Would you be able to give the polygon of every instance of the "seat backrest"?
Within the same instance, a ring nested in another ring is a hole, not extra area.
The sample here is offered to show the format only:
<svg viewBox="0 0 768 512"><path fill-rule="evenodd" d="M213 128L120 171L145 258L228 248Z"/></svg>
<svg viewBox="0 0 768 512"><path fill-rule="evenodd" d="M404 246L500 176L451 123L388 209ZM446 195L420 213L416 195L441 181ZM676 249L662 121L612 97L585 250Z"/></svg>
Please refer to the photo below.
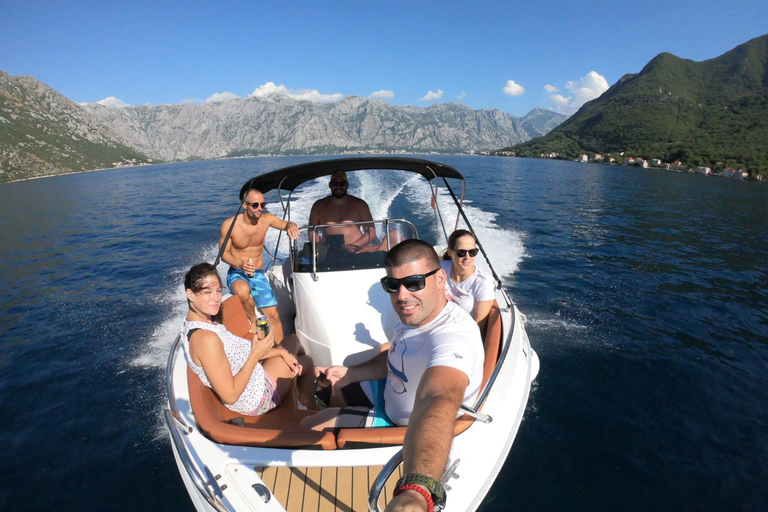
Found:
<svg viewBox="0 0 768 512"><path fill-rule="evenodd" d="M497 363L501 352L501 348L503 332L503 325L501 319L501 314L498 302L494 300L487 320L485 332L483 335L483 339L485 356L483 370L483 375L481 387L481 391L486 385Z"/></svg>
<svg viewBox="0 0 768 512"><path fill-rule="evenodd" d="M319 432L300 429L300 421L304 417L315 412L297 409L295 398L291 395L279 406L266 414L257 416L243 416L225 407L213 390L204 385L193 371L187 366L187 376L191 407L201 432L213 441L224 444L252 446L291 447L311 446L324 449L336 449L335 437L329 432ZM251 327L238 296L232 296L222 303L224 325L235 334L245 337ZM233 425L230 421L239 417L245 426Z"/></svg>
<svg viewBox="0 0 768 512"><path fill-rule="evenodd" d="M241 337L246 337L248 332L251 328L250 323L240 300L237 296L233 295L228 298L221 304L222 312L222 322L229 331Z"/></svg>
<svg viewBox="0 0 768 512"><path fill-rule="evenodd" d="M204 385L193 371L188 366L187 375L189 386L190 404L200 431L211 440L218 443L232 445L279 447L307 447L312 446L323 449L336 449L335 438L331 432L320 432L300 429L301 418L314 411L299 411L289 403L284 403L266 414L257 416L243 416L226 408L212 390ZM234 425L229 421L236 418L241 418L244 426Z"/></svg>

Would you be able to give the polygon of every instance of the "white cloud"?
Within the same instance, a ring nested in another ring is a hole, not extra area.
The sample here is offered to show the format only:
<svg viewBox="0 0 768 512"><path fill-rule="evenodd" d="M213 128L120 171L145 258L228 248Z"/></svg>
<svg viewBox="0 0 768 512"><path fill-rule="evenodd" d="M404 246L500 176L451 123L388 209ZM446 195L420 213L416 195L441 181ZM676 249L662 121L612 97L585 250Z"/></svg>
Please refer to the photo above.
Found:
<svg viewBox="0 0 768 512"><path fill-rule="evenodd" d="M198 104L202 102L204 100L193 98L185 98L178 103L182 105L193 104Z"/></svg>
<svg viewBox="0 0 768 512"><path fill-rule="evenodd" d="M545 84L544 88L547 92L551 94L559 91L559 89L549 84Z"/></svg>
<svg viewBox="0 0 768 512"><path fill-rule="evenodd" d="M419 101L425 101L436 100L442 98L444 91L438 89L438 91L434 92L430 90L425 96L419 99Z"/></svg>
<svg viewBox="0 0 768 512"><path fill-rule="evenodd" d="M131 105L115 97L108 97L97 102L99 104L109 108L123 108L130 107Z"/></svg>
<svg viewBox="0 0 768 512"><path fill-rule="evenodd" d="M204 101L203 104L214 103L221 103L235 99L239 99L241 97L231 92L223 92L221 93L216 93L211 96Z"/></svg>
<svg viewBox="0 0 768 512"><path fill-rule="evenodd" d="M310 89L291 90L283 85L276 86L273 82L267 82L254 90L248 97L260 97L264 98L273 94L278 94L290 97L297 100L304 100L316 102L334 102L343 99L344 95L340 93L327 94L323 94L316 90Z"/></svg>
<svg viewBox="0 0 768 512"><path fill-rule="evenodd" d="M605 78L601 75L594 71L590 71L588 74L577 81L568 81L564 87L571 95L556 94L558 89L548 84L544 86L549 98L556 106L556 111L567 114L572 114L578 110L583 104L598 97L607 90L609 86Z"/></svg>
<svg viewBox="0 0 768 512"><path fill-rule="evenodd" d="M508 80L505 85L503 89L504 94L511 97L515 97L523 95L525 92L525 88L512 80Z"/></svg>
<svg viewBox="0 0 768 512"><path fill-rule="evenodd" d="M569 105L570 99L571 98L567 98L560 94L553 94L550 96L550 100L554 102L560 110L560 108L565 108Z"/></svg>
<svg viewBox="0 0 768 512"><path fill-rule="evenodd" d="M278 94L289 95L288 90L284 85L277 86L272 82L268 82L255 89L248 97L260 97L264 98L272 94Z"/></svg>
<svg viewBox="0 0 768 512"><path fill-rule="evenodd" d="M457 97L458 99L462 99L466 97L466 93L463 91L461 91L459 95Z"/></svg>
<svg viewBox="0 0 768 512"><path fill-rule="evenodd" d="M394 97L394 92L390 90L379 90L369 95L369 98L374 99L386 99Z"/></svg>

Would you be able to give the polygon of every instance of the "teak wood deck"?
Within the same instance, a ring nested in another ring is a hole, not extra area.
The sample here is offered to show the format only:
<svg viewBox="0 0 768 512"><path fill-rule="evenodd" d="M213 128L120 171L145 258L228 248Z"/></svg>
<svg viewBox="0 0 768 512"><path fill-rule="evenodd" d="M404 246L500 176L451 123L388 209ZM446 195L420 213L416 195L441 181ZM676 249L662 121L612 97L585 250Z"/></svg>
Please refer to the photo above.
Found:
<svg viewBox="0 0 768 512"><path fill-rule="evenodd" d="M369 490L383 466L359 466L357 467L255 467L256 471L267 487L287 512L364 512L368 510L367 505ZM382 510L391 499L396 482L402 475L402 466L400 466L389 479L380 497L379 504Z"/></svg>

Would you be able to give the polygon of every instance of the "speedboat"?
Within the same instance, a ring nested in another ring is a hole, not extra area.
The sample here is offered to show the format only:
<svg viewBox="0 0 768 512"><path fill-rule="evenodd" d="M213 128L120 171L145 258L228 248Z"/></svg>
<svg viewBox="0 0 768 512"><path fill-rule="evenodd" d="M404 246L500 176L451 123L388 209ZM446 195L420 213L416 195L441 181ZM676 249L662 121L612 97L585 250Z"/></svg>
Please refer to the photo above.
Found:
<svg viewBox="0 0 768 512"><path fill-rule="evenodd" d="M243 185L239 198L250 188L277 193L283 217L300 225L300 237L295 241L279 235L272 250L267 249L265 270L276 294L285 332L295 332L318 366L357 364L379 352L397 318L379 281L385 274L385 251L405 238L421 238L444 254L447 237L457 226L472 229L464 209L465 180L459 171L445 164L414 158L386 157L358 157L323 160L295 165L256 176ZM347 428L321 432L300 429L301 418L313 413L290 399L263 416L243 417L224 407L212 390L204 386L187 365L178 335L171 348L167 368L168 406L164 413L177 466L193 504L198 511L382 511L392 497L396 481L402 474L402 444L407 427ZM464 406L456 423L450 458L441 480L447 492L446 512L471 511L478 509L506 460L522 420L539 361L525 331L525 319L505 291L479 239L478 245L484 258L476 261L492 274L496 283L496 297L483 336L485 355L482 390L471 407ZM306 225L306 219L291 218L294 191L338 170L354 176L358 173L405 173L402 182L413 179L422 181L431 214L409 219L407 208L399 219L389 215L373 221L377 236L365 247L351 251L330 234L338 225ZM223 321L229 330L242 337L250 327L238 297L231 296L223 301Z"/></svg>

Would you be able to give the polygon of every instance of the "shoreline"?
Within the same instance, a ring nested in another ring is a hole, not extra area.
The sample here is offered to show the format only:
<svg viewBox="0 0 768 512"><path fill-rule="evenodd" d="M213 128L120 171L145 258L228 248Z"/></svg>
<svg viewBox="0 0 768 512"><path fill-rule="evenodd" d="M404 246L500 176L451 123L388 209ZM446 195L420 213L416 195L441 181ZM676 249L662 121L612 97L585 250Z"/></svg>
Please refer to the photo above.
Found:
<svg viewBox="0 0 768 512"><path fill-rule="evenodd" d="M162 161L154 163L127 165L117 167L105 168L66 172L41 176L35 176L17 179L0 183L0 186L7 184L74 174L120 169L124 169L157 165L181 163L224 160L237 159L264 158L305 156L309 157L314 156L320 156L337 157L349 155L357 155L361 154L368 155L436 155L473 156L491 156L491 155L460 153L415 152L389 152L385 153L371 152L343 152L341 153L315 154L291 154L282 155L278 154L256 155L221 157L217 158L173 161Z"/></svg>
<svg viewBox="0 0 768 512"><path fill-rule="evenodd" d="M40 179L50 178L69 175L103 171L110 170L143 167L162 164L160 163L154 163L152 164L126 165L118 167L93 169L77 171L64 172L62 173L39 176L35 176L7 181L0 184L0 186L12 183L16 183L33 180Z"/></svg>

